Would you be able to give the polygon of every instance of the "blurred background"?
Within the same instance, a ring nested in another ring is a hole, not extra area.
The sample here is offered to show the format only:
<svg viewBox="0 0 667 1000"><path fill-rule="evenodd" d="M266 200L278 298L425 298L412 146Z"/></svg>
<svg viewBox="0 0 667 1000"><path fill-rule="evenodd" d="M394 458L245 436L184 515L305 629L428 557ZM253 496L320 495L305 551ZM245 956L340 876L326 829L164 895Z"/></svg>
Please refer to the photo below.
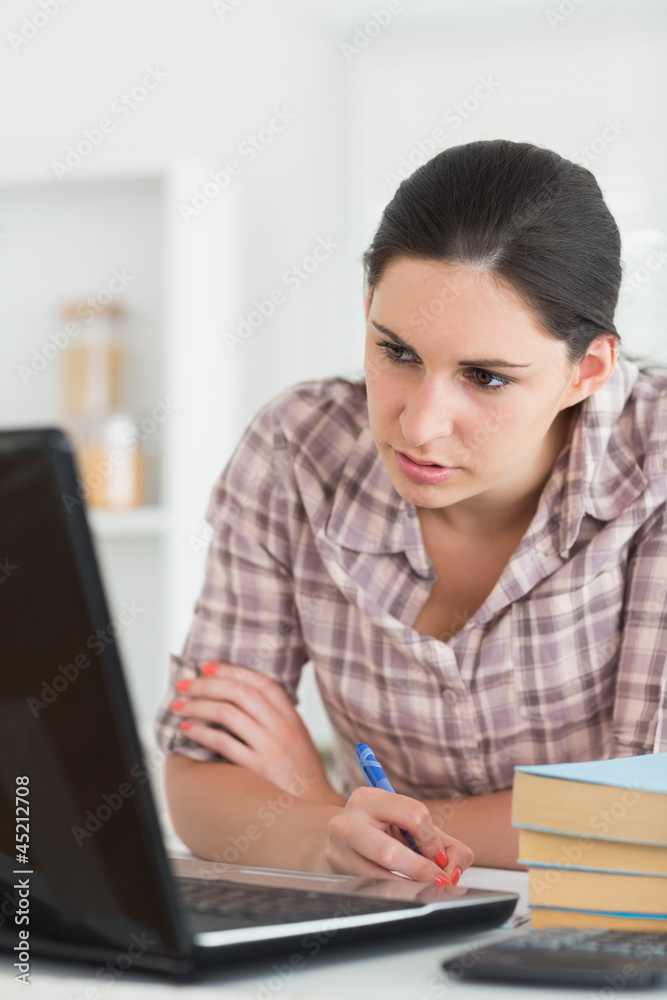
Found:
<svg viewBox="0 0 667 1000"><path fill-rule="evenodd" d="M402 179L440 149L478 139L503 137L550 147L593 170L622 231L625 276L617 324L628 351L667 361L667 149L664 114L667 74L667 8L658 0L223 0L97 0L5 0L1 9L3 113L0 174L0 426L56 423L69 429L76 441L81 473L80 496L87 501L113 617L122 615L119 640L143 737L151 745L153 714L166 686L168 653L180 652L201 583L209 531L203 518L214 481L254 412L282 389L302 379L362 373L363 324L361 255L386 204ZM328 726L308 669L302 687L302 709L321 748L328 747Z"/></svg>

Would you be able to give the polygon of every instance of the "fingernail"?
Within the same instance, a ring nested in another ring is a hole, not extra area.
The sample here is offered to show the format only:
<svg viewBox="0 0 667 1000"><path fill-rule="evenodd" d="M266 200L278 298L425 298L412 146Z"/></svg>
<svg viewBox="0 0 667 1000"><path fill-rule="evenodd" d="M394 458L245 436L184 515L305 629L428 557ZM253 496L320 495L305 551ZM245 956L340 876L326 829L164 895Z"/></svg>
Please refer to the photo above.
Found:
<svg viewBox="0 0 667 1000"><path fill-rule="evenodd" d="M444 868L448 865L448 860L444 850L440 850L435 860L439 867Z"/></svg>
<svg viewBox="0 0 667 1000"><path fill-rule="evenodd" d="M205 663L201 668L202 672L208 675L215 675L217 672L217 664L213 663Z"/></svg>
<svg viewBox="0 0 667 1000"><path fill-rule="evenodd" d="M178 681L175 686L177 690L183 692L187 692L190 688L192 683L192 679L184 679Z"/></svg>
<svg viewBox="0 0 667 1000"><path fill-rule="evenodd" d="M186 704L186 702L182 700L176 700L171 703L171 707L173 711L178 711L184 708Z"/></svg>
<svg viewBox="0 0 667 1000"><path fill-rule="evenodd" d="M452 881L454 886L457 885L462 874L461 869L455 868L452 874Z"/></svg>
<svg viewBox="0 0 667 1000"><path fill-rule="evenodd" d="M184 730L188 730L193 727L193 723L189 721L184 721L180 723L180 729Z"/></svg>
<svg viewBox="0 0 667 1000"><path fill-rule="evenodd" d="M452 886L452 882L443 875L438 875L434 880L434 884L439 887L446 886Z"/></svg>

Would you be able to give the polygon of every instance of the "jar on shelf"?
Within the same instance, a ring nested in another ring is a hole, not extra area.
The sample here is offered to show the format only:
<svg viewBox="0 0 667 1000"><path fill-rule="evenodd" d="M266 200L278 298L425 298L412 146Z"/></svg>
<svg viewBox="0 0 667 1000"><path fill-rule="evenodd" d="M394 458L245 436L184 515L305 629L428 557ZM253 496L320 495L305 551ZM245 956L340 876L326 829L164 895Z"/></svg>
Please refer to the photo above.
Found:
<svg viewBox="0 0 667 1000"><path fill-rule="evenodd" d="M145 459L138 443L138 425L132 416L122 411L115 411L98 417L92 417L80 422L79 444L78 449L81 483L87 503L93 506L124 508L145 503Z"/></svg>
<svg viewBox="0 0 667 1000"><path fill-rule="evenodd" d="M65 411L68 418L74 419L108 413L121 405L121 385L123 374L123 358L118 333L118 323L124 311L114 303L93 307L76 301L63 307L63 315L81 325L81 333L72 339L65 355Z"/></svg>
<svg viewBox="0 0 667 1000"><path fill-rule="evenodd" d="M139 429L136 421L126 408L123 397L124 357L119 332L119 323L125 312L115 303L91 306L89 299L85 302L73 302L63 307L63 315L79 324L80 332L70 343L64 357L64 400L65 422L72 435L77 452L82 492L91 506L116 508L131 507L145 503L145 457L139 446Z"/></svg>

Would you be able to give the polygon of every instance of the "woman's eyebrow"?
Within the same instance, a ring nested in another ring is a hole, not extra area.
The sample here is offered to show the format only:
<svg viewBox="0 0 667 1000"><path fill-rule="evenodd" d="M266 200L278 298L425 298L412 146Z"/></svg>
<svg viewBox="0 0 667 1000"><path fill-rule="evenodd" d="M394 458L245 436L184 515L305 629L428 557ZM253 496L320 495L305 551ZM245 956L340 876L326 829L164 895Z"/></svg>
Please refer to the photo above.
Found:
<svg viewBox="0 0 667 1000"><path fill-rule="evenodd" d="M531 364L525 364L513 363L500 359L477 359L475 360L463 360L458 362L458 365L463 367L524 368L531 367ZM396 334L384 326L371 319L372 325L381 333L391 339L399 346L415 354L419 353Z"/></svg>

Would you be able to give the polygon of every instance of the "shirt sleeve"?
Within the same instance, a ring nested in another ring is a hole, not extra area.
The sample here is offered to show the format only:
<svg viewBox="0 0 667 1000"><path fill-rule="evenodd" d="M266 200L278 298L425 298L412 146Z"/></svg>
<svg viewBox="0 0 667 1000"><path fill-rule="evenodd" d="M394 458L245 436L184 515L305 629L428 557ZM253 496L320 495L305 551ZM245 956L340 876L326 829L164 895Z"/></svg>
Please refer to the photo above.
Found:
<svg viewBox="0 0 667 1000"><path fill-rule="evenodd" d="M614 711L612 757L628 756L667 751L667 529L664 503L649 519L638 534L628 564L624 613L621 625L620 650Z"/></svg>
<svg viewBox="0 0 667 1000"><path fill-rule="evenodd" d="M155 734L164 753L181 753L199 760L224 760L221 756L188 739L179 728L181 718L171 711L171 702L179 696L175 686L179 680L202 676L201 666L208 662L229 662L262 671L281 683L295 705L301 669L310 657L301 633L294 599L291 536L306 519L294 481L290 447L280 426L278 405L275 400L261 410L250 425L212 491L206 518L213 531L206 559L204 583L194 609L194 616L181 656L171 656L169 689L158 711Z"/></svg>

